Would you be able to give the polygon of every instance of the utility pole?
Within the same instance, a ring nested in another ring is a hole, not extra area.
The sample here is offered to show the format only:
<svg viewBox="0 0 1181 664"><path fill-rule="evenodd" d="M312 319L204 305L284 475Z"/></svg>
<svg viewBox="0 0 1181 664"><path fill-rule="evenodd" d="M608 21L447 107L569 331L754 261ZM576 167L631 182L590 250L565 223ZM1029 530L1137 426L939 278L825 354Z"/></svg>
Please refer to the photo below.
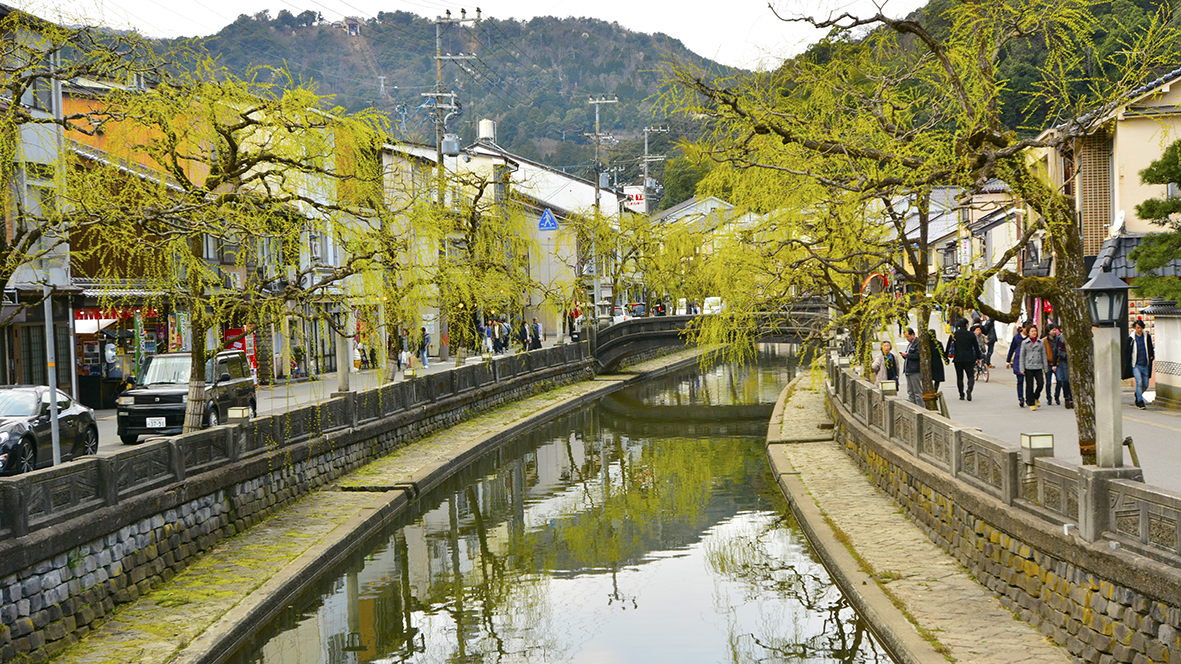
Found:
<svg viewBox="0 0 1181 664"><path fill-rule="evenodd" d="M601 171L600 154L601 137L600 126L600 108L601 104L618 103L618 97L608 99L604 96L599 98L591 97L588 101L595 108L595 125L594 138L595 148L594 175L595 227L597 231L601 214L600 195L601 197L600 176ZM592 257L594 268L594 283L592 300L596 317L596 322L601 315L599 311L600 286L601 262L597 255L594 236L592 234ZM610 311L606 316L610 318Z"/></svg>
<svg viewBox="0 0 1181 664"><path fill-rule="evenodd" d="M649 211L648 185L649 181L649 163L655 161L663 161L666 157L662 155L651 157L649 155L649 144L648 137L649 133L666 133L671 130L667 127L645 127L644 132L643 183L642 184L645 208L643 209L646 215Z"/></svg>
<svg viewBox="0 0 1181 664"><path fill-rule="evenodd" d="M46 344L47 374L47 380L51 429L51 448L54 467L61 465L61 453L59 429L59 415L57 405L57 386L56 349L52 305L52 287L44 283L43 288Z"/></svg>
<svg viewBox="0 0 1181 664"><path fill-rule="evenodd" d="M475 19L466 18L466 9L461 9L459 18L452 17L450 10L446 10L445 15L437 17L434 22L436 29L436 84L434 92L422 94L435 99L436 157L437 203L441 209L445 204L445 175L443 159L443 145L446 129L446 123L451 113L458 108L455 92L444 92L443 79L443 68L444 62L476 59L474 54L444 54L442 48L442 37L445 30L453 25L474 24L480 20L481 11L478 7ZM448 324L446 314L440 305L437 319L439 326L439 361L448 360L449 352ZM440 260L445 260L446 246L447 239L444 239L444 245L440 250ZM445 97L447 102L442 102Z"/></svg>

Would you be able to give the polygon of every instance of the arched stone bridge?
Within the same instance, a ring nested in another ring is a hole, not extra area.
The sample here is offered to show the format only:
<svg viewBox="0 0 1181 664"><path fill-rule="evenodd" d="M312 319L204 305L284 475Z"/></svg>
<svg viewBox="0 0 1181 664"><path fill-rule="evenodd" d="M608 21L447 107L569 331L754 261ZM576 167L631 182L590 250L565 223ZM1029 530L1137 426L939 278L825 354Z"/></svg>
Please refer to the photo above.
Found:
<svg viewBox="0 0 1181 664"><path fill-rule="evenodd" d="M591 339L591 350L601 370L609 371L617 368L620 362L630 356L647 351L687 345L687 331L699 316L664 316L636 318L599 329ZM801 343L819 334L828 322L828 311L823 305L811 305L786 312L764 313L755 314L759 320L758 341L771 343Z"/></svg>

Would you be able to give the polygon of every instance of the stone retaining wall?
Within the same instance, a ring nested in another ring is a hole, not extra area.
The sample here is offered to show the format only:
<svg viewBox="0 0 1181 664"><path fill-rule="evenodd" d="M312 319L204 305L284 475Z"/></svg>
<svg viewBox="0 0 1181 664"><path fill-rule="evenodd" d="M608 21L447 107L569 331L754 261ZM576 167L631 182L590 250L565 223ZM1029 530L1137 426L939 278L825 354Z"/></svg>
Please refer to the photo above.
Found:
<svg viewBox="0 0 1181 664"><path fill-rule="evenodd" d="M179 572L218 541L257 524L279 508L390 451L477 414L537 392L589 377L593 363L584 344L548 349L367 391L351 393L323 404L131 448L120 453L0 481L4 498L0 550L0 660L42 661L82 637L120 603L129 602Z"/></svg>
<svg viewBox="0 0 1181 664"><path fill-rule="evenodd" d="M1084 662L1181 663L1181 558L1175 555L1178 521L1161 526L1167 515L1149 506L1167 504L1179 497L1130 479L1112 479L1096 468L1071 466L1052 459L1021 459L1021 450L956 425L945 418L897 399L885 398L871 384L829 364L829 401L838 441L882 489L892 496L933 541L947 551L1000 598L1002 604ZM1103 516L1091 542L1079 536L1078 522L1086 518L1087 504L1098 505ZM1120 525L1132 515L1118 511L1132 493L1140 497L1134 524ZM1136 469L1128 469L1121 474L1134 476ZM1155 530L1140 524L1156 523Z"/></svg>

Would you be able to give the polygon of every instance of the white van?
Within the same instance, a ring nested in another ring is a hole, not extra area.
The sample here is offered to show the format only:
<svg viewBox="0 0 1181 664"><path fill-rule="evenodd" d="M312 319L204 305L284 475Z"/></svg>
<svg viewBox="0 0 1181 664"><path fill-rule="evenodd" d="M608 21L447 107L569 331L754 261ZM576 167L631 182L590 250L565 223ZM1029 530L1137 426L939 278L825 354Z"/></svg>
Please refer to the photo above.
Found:
<svg viewBox="0 0 1181 664"><path fill-rule="evenodd" d="M724 312L726 307L725 303L721 297L706 297L703 302L702 313L706 315L716 314L720 314Z"/></svg>

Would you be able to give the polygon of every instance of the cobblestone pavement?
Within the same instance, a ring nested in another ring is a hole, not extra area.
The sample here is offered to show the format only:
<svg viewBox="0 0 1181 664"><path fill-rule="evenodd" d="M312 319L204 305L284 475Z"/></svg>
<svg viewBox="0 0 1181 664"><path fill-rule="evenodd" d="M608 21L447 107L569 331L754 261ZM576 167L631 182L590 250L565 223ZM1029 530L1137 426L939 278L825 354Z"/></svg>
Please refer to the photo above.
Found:
<svg viewBox="0 0 1181 664"><path fill-rule="evenodd" d="M54 661L86 663L133 662L148 664L168 662L182 649L282 569L317 544L343 534L335 531L366 508L381 494L319 490L238 536L225 540L171 580L122 608L79 643L67 649ZM480 439L561 402L581 396L627 377L604 376L546 392L502 407L411 444L343 479L341 483L352 481L354 477L403 478L448 458ZM655 370L697 355L695 348L629 367L631 373Z"/></svg>
<svg viewBox="0 0 1181 664"><path fill-rule="evenodd" d="M848 537L848 545L872 568L876 578L887 592L900 600L916 621L946 647L948 656L961 663L1073 662L1067 651L1051 643L1031 626L1014 618L987 589L976 582L953 558L933 544L916 525L907 519L892 499L880 491L836 442L830 441L777 446L774 453L784 454L823 513Z"/></svg>

